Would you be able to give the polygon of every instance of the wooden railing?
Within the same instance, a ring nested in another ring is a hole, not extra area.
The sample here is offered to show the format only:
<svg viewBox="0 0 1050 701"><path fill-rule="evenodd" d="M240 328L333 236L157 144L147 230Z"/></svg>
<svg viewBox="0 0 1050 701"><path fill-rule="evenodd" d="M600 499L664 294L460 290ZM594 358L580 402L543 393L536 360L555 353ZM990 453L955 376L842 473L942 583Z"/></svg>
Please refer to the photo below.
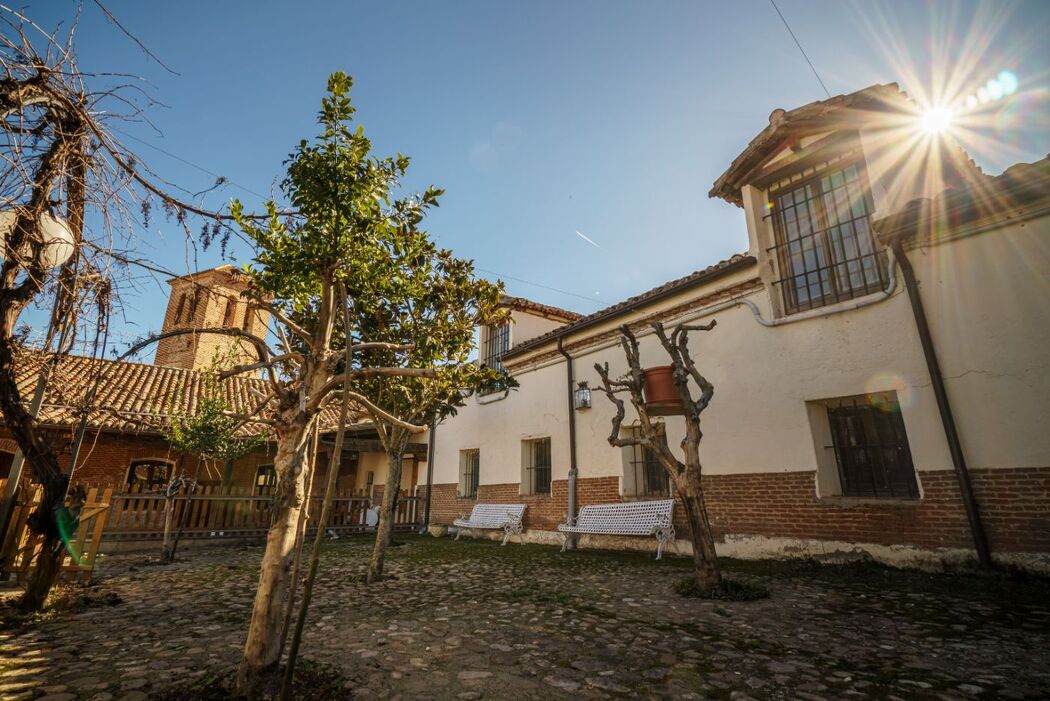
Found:
<svg viewBox="0 0 1050 701"><path fill-rule="evenodd" d="M264 536L271 523L272 488L256 489L228 486L202 486L189 495L181 494L173 499L173 526L175 530L183 524L182 538L231 538ZM155 539L163 537L166 503L164 495L154 489L134 487L113 496L113 501L104 535L107 539ZM352 490L340 490L335 496L331 515L325 529L338 534L365 532L371 530L367 511L372 504L369 498L352 494ZM395 530L410 530L419 526L421 514L420 497L400 496L395 520ZM314 531L321 511L323 495L318 493L310 497L308 531Z"/></svg>
<svg viewBox="0 0 1050 701"><path fill-rule="evenodd" d="M112 495L112 489L91 488L86 490L83 501L75 506L80 521L74 532L66 534L65 544L66 550L62 564L62 576L67 579L90 579L103 534ZM12 510L10 523L0 547L0 580L5 581L13 574L21 582L26 578L38 554L42 540L40 536L30 532L26 525L27 519L40 503L43 488L33 485L28 488L20 490ZM0 495L6 486L6 480L0 480Z"/></svg>

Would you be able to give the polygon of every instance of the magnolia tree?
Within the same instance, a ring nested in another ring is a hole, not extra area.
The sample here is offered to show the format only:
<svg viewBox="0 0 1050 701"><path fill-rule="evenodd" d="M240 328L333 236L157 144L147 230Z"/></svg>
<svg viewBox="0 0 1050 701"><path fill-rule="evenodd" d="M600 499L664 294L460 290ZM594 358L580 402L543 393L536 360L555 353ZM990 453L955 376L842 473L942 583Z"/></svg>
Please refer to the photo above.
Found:
<svg viewBox="0 0 1050 701"><path fill-rule="evenodd" d="M385 553L392 535L402 474L403 456L414 430L410 425L431 425L455 413L467 397L482 386L501 379L498 371L469 361L476 329L480 324L503 322L507 312L499 307L502 286L474 278L472 262L455 258L449 251L437 248L424 231L402 226L384 249L383 265L389 271L382 284L368 292L376 297L365 304L351 304L355 323L363 337L411 347L400 355L379 347L360 354L358 362L367 365L422 367L433 369L431 376L362 377L355 386L374 403L368 412L388 459L388 472L373 551L366 579L370 583L382 576Z"/></svg>
<svg viewBox="0 0 1050 701"><path fill-rule="evenodd" d="M699 448L702 437L699 419L713 397L714 387L698 370L688 347L688 333L695 331L710 331L717 323L713 320L707 325L677 325L668 336L662 323L654 322L652 327L673 367L672 379L681 400L686 433L681 443L683 458L677 457L667 444L660 426L652 421L644 400L644 371L641 365L637 338L627 324L621 327L621 343L629 370L619 378L610 377L608 363L594 365L601 379L601 389L616 408L608 441L614 447L641 445L651 450L667 473L684 506L692 542L695 587L701 594L722 588L722 579L717 560L703 489ZM638 431L625 436L621 436L621 426L625 416L624 393L638 415ZM700 396L694 396L694 384Z"/></svg>

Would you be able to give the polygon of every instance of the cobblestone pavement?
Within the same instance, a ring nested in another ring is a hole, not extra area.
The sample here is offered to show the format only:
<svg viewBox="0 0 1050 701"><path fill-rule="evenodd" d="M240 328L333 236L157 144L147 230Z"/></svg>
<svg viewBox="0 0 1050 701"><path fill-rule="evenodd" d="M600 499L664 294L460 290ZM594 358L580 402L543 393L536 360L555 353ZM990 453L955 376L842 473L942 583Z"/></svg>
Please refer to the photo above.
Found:
<svg viewBox="0 0 1050 701"><path fill-rule="evenodd" d="M645 697L754 699L923 698L1046 698L1050 693L1050 603L1047 583L927 575L872 567L822 567L804 564L727 562L729 575L768 586L771 599L734 603L682 599L671 591L671 583L687 573L688 562L673 557L657 563L641 554L582 552L560 554L556 548L402 537L389 562L390 579L371 588L360 583L370 544L365 538L343 539L325 549L302 656L339 666L348 677L354 698L524 699ZM151 691L196 675L227 672L236 664L247 625L262 548L229 546L186 551L174 566L144 565L143 554L107 558L95 578L99 589L118 594L123 603L58 614L0 633L0 698L56 700L146 699Z"/></svg>

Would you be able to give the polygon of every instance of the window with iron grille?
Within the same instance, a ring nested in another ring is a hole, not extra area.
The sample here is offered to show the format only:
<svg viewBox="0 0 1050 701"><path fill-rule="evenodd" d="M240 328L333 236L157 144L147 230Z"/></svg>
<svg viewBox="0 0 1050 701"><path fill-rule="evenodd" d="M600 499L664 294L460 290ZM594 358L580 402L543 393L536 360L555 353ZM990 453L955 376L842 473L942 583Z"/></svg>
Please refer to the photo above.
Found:
<svg viewBox="0 0 1050 701"><path fill-rule="evenodd" d="M780 288L786 312L790 314L832 304L886 289L888 282L886 253L875 240L869 220L873 209L867 176L861 160L845 167L821 171L811 178L772 190L769 197L776 244L769 250L775 257L781 278L775 284Z"/></svg>
<svg viewBox="0 0 1050 701"><path fill-rule="evenodd" d="M168 485L174 464L169 461L161 459L142 459L132 461L127 474L127 483L129 487L138 485L143 489L154 489Z"/></svg>
<svg viewBox="0 0 1050 701"><path fill-rule="evenodd" d="M827 411L843 497L863 497L918 498L918 490L913 463L899 404L895 396L879 395L866 395L860 397L845 399L829 405Z"/></svg>
<svg viewBox="0 0 1050 701"><path fill-rule="evenodd" d="M274 466L270 464L258 466L255 477L254 486L254 491L255 495L266 495L271 493L272 489L276 484L276 474Z"/></svg>
<svg viewBox="0 0 1050 701"><path fill-rule="evenodd" d="M505 373L501 358L509 350L510 338L510 326L508 321L500 324L483 327L482 331L480 359L483 365ZM504 382L494 382L482 389L483 394L493 393L505 389Z"/></svg>
<svg viewBox="0 0 1050 701"><path fill-rule="evenodd" d="M532 494L551 494L551 439L548 437L523 441L523 456L525 460L524 469L524 483L525 493Z"/></svg>
<svg viewBox="0 0 1050 701"><path fill-rule="evenodd" d="M671 495L669 476L657 457L655 451L648 447L640 445L630 445L624 447L625 480L624 487L624 496L655 497L667 497ZM637 436L639 430L636 426L625 430L630 436ZM666 441L661 425L660 439Z"/></svg>
<svg viewBox="0 0 1050 701"><path fill-rule="evenodd" d="M460 451L460 495L467 498L476 498L478 493L480 460L480 451L476 449Z"/></svg>

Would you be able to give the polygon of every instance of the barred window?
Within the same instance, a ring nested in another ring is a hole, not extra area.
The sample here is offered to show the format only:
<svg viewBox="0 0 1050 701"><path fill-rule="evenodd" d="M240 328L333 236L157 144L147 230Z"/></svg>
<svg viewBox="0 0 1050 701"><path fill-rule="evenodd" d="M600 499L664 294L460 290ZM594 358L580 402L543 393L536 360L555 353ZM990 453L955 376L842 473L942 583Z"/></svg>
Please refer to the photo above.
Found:
<svg viewBox="0 0 1050 701"><path fill-rule="evenodd" d="M258 466L255 477L254 486L254 491L255 495L266 495L270 493L272 489L276 484L276 474L274 465L270 464Z"/></svg>
<svg viewBox="0 0 1050 701"><path fill-rule="evenodd" d="M138 485L143 489L152 489L164 486L168 484L173 466L172 462L161 459L143 459L132 461L127 474L127 487Z"/></svg>
<svg viewBox="0 0 1050 701"><path fill-rule="evenodd" d="M831 304L886 289L888 281L886 252L876 243L870 223L873 208L867 176L862 163L858 161L843 168L822 171L812 178L770 192L770 204L776 243L769 251L776 257L780 278L776 283L781 291L787 313L795 313Z"/></svg>
<svg viewBox="0 0 1050 701"><path fill-rule="evenodd" d="M481 339L480 360L484 366L492 368L501 372L505 372L501 359L503 355L509 350L510 338L510 325L508 321L500 324L482 327ZM482 393L487 394L505 389L503 383L497 382L483 388Z"/></svg>
<svg viewBox="0 0 1050 701"><path fill-rule="evenodd" d="M918 498L918 491L914 468L900 407L896 397L879 394L843 399L828 404L828 417L843 496L865 497Z"/></svg>
<svg viewBox="0 0 1050 701"><path fill-rule="evenodd" d="M624 447L624 496L653 497L668 497L671 493L669 477L667 472L659 461L654 450L648 447L640 445L630 445ZM638 436L639 427L624 428L624 433L633 436ZM661 427L660 440L666 440Z"/></svg>
<svg viewBox="0 0 1050 701"><path fill-rule="evenodd" d="M547 437L523 441L523 492L527 494L551 494L551 439Z"/></svg>
<svg viewBox="0 0 1050 701"><path fill-rule="evenodd" d="M460 450L460 495L467 498L477 498L479 482L480 452L478 449Z"/></svg>

